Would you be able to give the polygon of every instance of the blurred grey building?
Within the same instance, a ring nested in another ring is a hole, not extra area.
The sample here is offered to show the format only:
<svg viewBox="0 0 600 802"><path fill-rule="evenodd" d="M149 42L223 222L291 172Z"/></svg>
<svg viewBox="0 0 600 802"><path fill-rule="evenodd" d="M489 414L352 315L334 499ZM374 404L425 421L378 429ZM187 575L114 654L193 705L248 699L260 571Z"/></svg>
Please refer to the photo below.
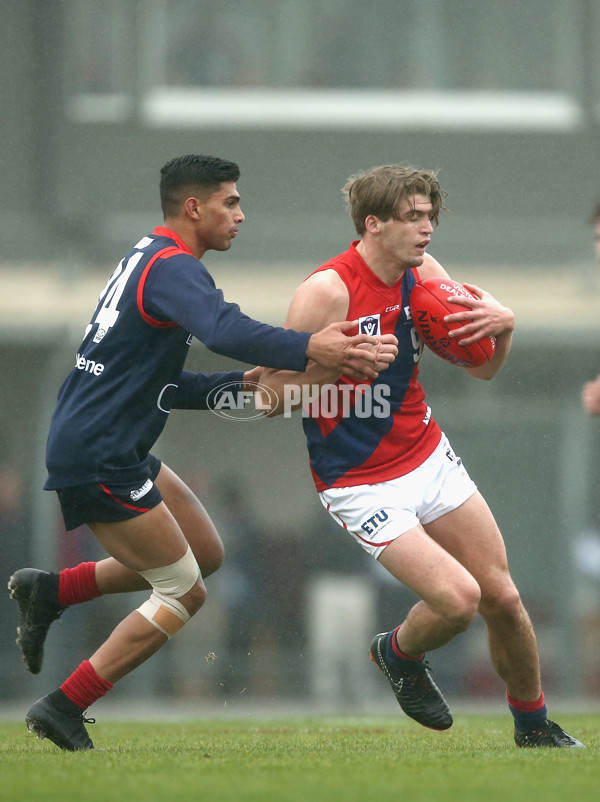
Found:
<svg viewBox="0 0 600 802"><path fill-rule="evenodd" d="M378 164L401 161L439 169L449 207L430 250L457 279L479 283L517 310L518 328L510 361L492 384L479 383L427 353L421 373L435 414L491 505L504 532L515 577L537 625L548 690L574 695L580 689L574 653L579 646L570 601L578 576L571 562L570 539L595 521L598 499L598 427L579 410L579 387L600 371L600 287L587 218L600 187L600 0L419 0L373 0L368 4L341 0L0 0L0 51L2 110L0 117L0 402L0 464L11 492L1 511L3 563L8 574L26 560L47 569L97 553L87 534L64 535L53 497L43 493L45 432L59 384L69 368L95 300L111 269L134 242L160 222L158 175L161 164L181 153L210 152L240 163L242 204L247 220L229 254L207 254L206 262L228 297L256 317L281 324L292 290L311 269L345 248L354 235L339 190L351 173ZM198 621L149 668L146 682L150 695L221 699L227 693L308 697L313 689L308 594L322 572L369 578L380 618L373 631L400 618L406 599L394 596L360 551L329 526L310 482L299 421L226 421L207 413L174 413L156 452L199 489L232 554L232 570L212 582L205 627ZM112 612L115 621L135 605L128 599L98 601L97 609L68 611L49 651L45 682L51 685L88 653ZM476 629L436 658L457 694L498 694L500 686L486 663L483 632ZM35 693L43 680L26 677L10 639L12 608L0 599L2 633L10 642L0 655L0 695ZM251 568L260 581L241 582L239 571L249 564L230 513L230 486L241 487L257 556ZM242 662L230 643L241 586L256 610L257 630ZM298 618L284 642L269 616L292 573ZM203 370L224 369L228 362L197 345L190 362ZM278 539L294 546L275 558ZM124 680L124 697L136 687ZM224 657L207 663L208 652Z"/></svg>
<svg viewBox="0 0 600 802"><path fill-rule="evenodd" d="M452 222L438 236L446 261L556 265L588 257L583 228L589 202L597 192L600 71L597 47L600 12L598 0L505 0L487 5L474 0L372 0L368 15L363 4L349 0L106 0L102 3L85 0L3 0L1 8L2 121L1 230L4 258L54 258L90 264L109 261L130 244L132 232L145 231L158 215L156 184L158 167L171 156L196 151L220 153L240 162L248 223L235 258L261 262L318 261L347 238L347 222L336 191L351 172L380 163L403 160L438 168L451 196ZM28 236L22 237L25 214Z"/></svg>

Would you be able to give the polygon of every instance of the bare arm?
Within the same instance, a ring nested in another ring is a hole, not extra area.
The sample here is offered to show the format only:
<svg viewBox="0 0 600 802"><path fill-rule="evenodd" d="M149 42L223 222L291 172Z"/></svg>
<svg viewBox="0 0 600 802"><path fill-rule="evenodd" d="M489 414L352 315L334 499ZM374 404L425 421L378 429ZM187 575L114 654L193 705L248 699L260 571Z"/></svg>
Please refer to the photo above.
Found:
<svg viewBox="0 0 600 802"><path fill-rule="evenodd" d="M335 271L327 270L310 276L296 291L292 299L284 327L307 331L318 331L329 326L332 322L346 319L349 306L349 299L347 287ZM271 410L271 415L281 414L284 410L284 402L287 398L286 410L301 408L301 401L296 400L300 395L296 388L317 386L321 388L335 382L342 374L348 371L333 367L327 368L310 360L305 372L264 369L259 382L271 391L270 398L264 392L261 399L265 405L270 403L274 394L278 400L277 407ZM379 342L375 348L366 347L375 360L371 367L376 375L393 361L397 352L395 337L390 334L378 338ZM355 374L355 378L364 378Z"/></svg>
<svg viewBox="0 0 600 802"><path fill-rule="evenodd" d="M581 398L584 409L589 415L600 416L600 373L595 380L584 383L581 394Z"/></svg>

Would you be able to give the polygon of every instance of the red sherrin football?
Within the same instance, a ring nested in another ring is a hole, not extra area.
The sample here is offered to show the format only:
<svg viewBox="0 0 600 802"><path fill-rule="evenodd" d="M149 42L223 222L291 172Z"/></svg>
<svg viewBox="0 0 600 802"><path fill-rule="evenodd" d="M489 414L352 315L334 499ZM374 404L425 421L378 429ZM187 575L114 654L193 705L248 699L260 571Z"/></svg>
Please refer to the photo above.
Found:
<svg viewBox="0 0 600 802"><path fill-rule="evenodd" d="M448 303L448 297L476 297L461 284L448 278L434 277L426 279L415 285L411 292L409 303L413 324L423 342L435 353L442 358L454 364L465 367L477 367L489 361L494 354L496 346L496 337L484 337L477 342L465 347L459 345L458 341L449 337L447 332L460 327L465 323L445 324L444 317L449 314L469 310L469 307L454 303Z"/></svg>

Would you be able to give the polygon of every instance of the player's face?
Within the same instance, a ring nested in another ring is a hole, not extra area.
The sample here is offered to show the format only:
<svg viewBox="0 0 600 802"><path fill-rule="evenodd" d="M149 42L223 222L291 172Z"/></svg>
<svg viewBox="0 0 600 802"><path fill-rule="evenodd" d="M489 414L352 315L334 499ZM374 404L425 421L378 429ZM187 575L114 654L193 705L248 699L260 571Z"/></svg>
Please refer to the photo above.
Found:
<svg viewBox="0 0 600 802"><path fill-rule="evenodd" d="M404 269L421 266L434 229L431 219L432 205L428 196L420 195L415 195L410 201L406 200L400 206L398 219L391 219L385 222L379 221L380 233L380 245L386 256L393 260L395 264Z"/></svg>
<svg viewBox="0 0 600 802"><path fill-rule="evenodd" d="M198 201L199 219L196 226L196 237L203 250L211 250L224 251L230 249L233 239L237 236L240 225L245 218L240 206L240 197L234 182L223 182L217 190L205 198Z"/></svg>

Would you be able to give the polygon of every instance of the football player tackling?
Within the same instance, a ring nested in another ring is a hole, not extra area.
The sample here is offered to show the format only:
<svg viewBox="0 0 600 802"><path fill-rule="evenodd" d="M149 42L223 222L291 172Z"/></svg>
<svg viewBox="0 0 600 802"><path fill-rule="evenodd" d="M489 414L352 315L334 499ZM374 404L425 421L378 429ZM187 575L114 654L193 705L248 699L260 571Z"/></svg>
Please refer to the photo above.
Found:
<svg viewBox="0 0 600 802"><path fill-rule="evenodd" d="M219 568L223 558L222 542L201 503L174 472L150 453L173 408L207 409L207 396L222 384L234 382L241 388L258 375L258 369L208 375L182 370L193 335L214 351L251 364L303 371L307 357L336 373L350 371L356 378L375 378L396 355L395 337L345 336L356 324L341 321L315 334L270 327L245 316L235 304L226 303L200 259L207 250L228 251L244 219L236 184L240 171L235 163L208 156L187 156L171 160L161 169L160 194L165 223L140 239L110 277L102 293L76 357L75 364L60 390L48 437L46 490L57 490L67 530L87 524L109 556L97 562L87 562L55 574L31 568L20 569L10 578L9 587L19 606L19 643L28 669L35 674L41 670L44 640L51 624L68 607L106 594L149 590L149 598L119 624L106 641L55 690L34 703L25 716L28 729L69 751L95 748L85 728L84 710L159 649L200 609L207 595L203 579Z"/></svg>
<svg viewBox="0 0 600 802"><path fill-rule="evenodd" d="M448 705L434 682L424 654L441 647L469 627L478 612L485 620L492 663L505 684L508 703L514 719L514 740L521 747L582 747L581 743L548 718L541 684L538 652L533 627L509 572L504 542L492 513L431 414L417 376L422 347L409 316L409 294L417 281L447 274L427 250L446 197L433 172L392 164L351 176L344 190L359 239L308 277L294 294L285 326L314 331L337 319L359 320L372 333L397 335L399 354L387 372L366 384L311 363L305 373L266 369L259 380L280 398L275 414L301 407L301 394L289 390L297 385L311 389L312 404L302 414L313 477L322 503L337 523L393 575L421 598L395 630L373 636L370 657L387 678L402 709L417 722L436 730L445 730L454 723ZM475 378L490 379L500 370L510 350L514 315L484 291L469 285L476 297L459 300L471 309L447 316L446 321L464 323L451 334L466 345L491 335L498 339L493 359L481 366L463 368ZM326 387L330 409L332 384L340 398L337 417L321 409L315 386ZM368 417L357 412L368 389L373 396L387 397L387 405Z"/></svg>

